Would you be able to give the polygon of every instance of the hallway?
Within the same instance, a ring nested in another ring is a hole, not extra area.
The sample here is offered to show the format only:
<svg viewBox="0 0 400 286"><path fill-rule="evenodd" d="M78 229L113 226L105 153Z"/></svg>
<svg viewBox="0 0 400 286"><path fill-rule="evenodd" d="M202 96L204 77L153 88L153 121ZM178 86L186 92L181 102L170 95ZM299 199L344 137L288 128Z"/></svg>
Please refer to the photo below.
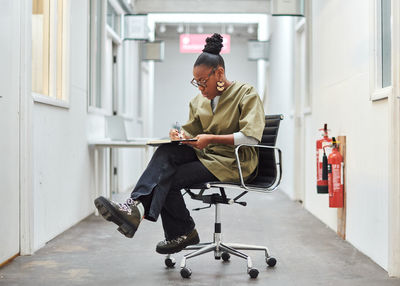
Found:
<svg viewBox="0 0 400 286"><path fill-rule="evenodd" d="M260 271L258 278L252 281L246 273L246 262L233 256L228 264L214 260L211 253L188 261L187 265L192 269L191 280L183 280L179 273L179 266L182 253L175 255L178 265L173 269L165 269L164 258L155 252L155 245L163 237L160 219L156 224L144 221L133 240L127 239L119 234L114 225L92 215L49 242L32 256L21 256L0 270L0 285L14 286L21 285L115 285L248 285L374 285L400 285L400 279L389 278L386 271L345 241L341 240L336 234L298 204L290 200L281 190L269 195L253 193L244 197L248 204L247 208L237 205L232 207L222 206L222 215L223 237L225 241L264 245L268 246L272 255L276 257L278 262L275 268L266 268L263 253L251 252L254 266ZM214 213L212 208L198 212L192 212L202 242L208 241L212 237ZM205 205L187 198L189 209ZM120 202L127 196L123 194L114 199ZM268 217L260 217L256 214L269 214Z"/></svg>

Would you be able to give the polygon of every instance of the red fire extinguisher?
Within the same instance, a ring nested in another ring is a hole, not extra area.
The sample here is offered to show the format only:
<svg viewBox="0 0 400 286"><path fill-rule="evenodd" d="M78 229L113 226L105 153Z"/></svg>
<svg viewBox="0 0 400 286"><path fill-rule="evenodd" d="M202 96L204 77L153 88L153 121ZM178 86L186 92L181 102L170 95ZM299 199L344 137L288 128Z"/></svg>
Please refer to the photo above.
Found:
<svg viewBox="0 0 400 286"><path fill-rule="evenodd" d="M336 140L334 136L332 139L332 147L333 145L332 153L328 157L328 175L329 197L329 207L334 208L343 208L344 201L343 198L343 159L339 151L337 146L338 142Z"/></svg>
<svg viewBox="0 0 400 286"><path fill-rule="evenodd" d="M316 141L316 148L317 170L317 193L328 193L328 179L327 168L323 168L323 166L327 166L327 164L323 164L324 157L328 156L331 152L331 150L329 146L331 146L332 139L328 137L328 133L327 124L324 124L324 128L319 130L323 132L322 134L322 138Z"/></svg>

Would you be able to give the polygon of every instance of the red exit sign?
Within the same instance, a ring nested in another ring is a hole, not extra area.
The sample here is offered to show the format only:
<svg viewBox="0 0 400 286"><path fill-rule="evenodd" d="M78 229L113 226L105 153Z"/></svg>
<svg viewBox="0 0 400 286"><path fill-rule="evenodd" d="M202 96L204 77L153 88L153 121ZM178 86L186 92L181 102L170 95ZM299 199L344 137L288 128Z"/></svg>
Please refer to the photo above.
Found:
<svg viewBox="0 0 400 286"><path fill-rule="evenodd" d="M180 52L183 53L201 53L206 43L206 38L212 36L212 34L181 34L180 37ZM230 35L224 34L222 35L223 39L223 47L221 51L222 54L229 53L230 53Z"/></svg>

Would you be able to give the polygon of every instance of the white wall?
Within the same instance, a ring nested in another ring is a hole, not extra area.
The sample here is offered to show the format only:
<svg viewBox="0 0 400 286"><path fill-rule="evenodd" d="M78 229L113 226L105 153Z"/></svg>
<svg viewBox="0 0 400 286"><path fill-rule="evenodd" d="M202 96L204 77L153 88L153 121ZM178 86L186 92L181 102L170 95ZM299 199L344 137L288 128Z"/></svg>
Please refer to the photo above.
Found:
<svg viewBox="0 0 400 286"><path fill-rule="evenodd" d="M346 135L347 139L347 160L346 164L347 206L346 239L357 248L387 270L388 250L388 113L387 100L375 102L370 101L370 79L373 75L373 67L370 67L370 23L368 2L361 0L335 1L313 1L312 17L306 21L312 22L311 70L312 114L305 117L306 131L306 189L304 206L336 232L336 209L329 209L327 195L316 195L315 156L315 142L319 137L318 130L327 122L332 136ZM285 28L287 24L283 18L274 21L273 32L273 53L271 57L271 97L270 108L278 111L281 106L287 111L290 104L289 95L291 91L284 88L284 84L289 84L290 78L284 74L283 63L278 66L279 56L291 58L294 52L286 47L291 44L288 40L284 42L279 40L286 32ZM283 146L285 159L283 188L287 193L287 185L293 178L290 161L293 157L289 142L294 142L292 122L284 121L279 141ZM277 56L276 51L284 54Z"/></svg>
<svg viewBox="0 0 400 286"><path fill-rule="evenodd" d="M69 36L69 80L67 84L69 108L62 108L40 103L35 103L33 111L33 120L34 130L33 134L34 186L34 250L38 249L50 240L93 212L94 208L93 201L95 193L94 150L88 147L88 139L105 138L105 114L112 114L111 78L107 78L112 68L109 64L105 63L103 73L104 110L88 111L88 39L89 34L88 21L88 1L72 0L70 5ZM126 113L122 114L126 119L127 135L131 137L143 137L142 121L139 117L138 97L140 92L139 69L139 42L125 42L121 48L126 50L124 56L126 61L125 74L119 73L120 79L125 76L127 80L123 89L126 94ZM143 163L143 151L135 149L118 150L119 159L118 190L124 191L135 184L142 171ZM110 181L109 153L107 149L101 149L98 153L98 192L104 195L108 193ZM124 107L120 106L121 113ZM108 54L104 53L103 58Z"/></svg>
<svg viewBox="0 0 400 286"><path fill-rule="evenodd" d="M90 214L93 210L93 178L91 161L87 144L86 126L87 114L87 38L88 34L87 19L88 13L86 1L72 0L70 6L70 26L69 75L70 81L68 85L69 110L36 102L33 110L34 140L33 149L34 175L34 249L38 248L51 239Z"/></svg>
<svg viewBox="0 0 400 286"><path fill-rule="evenodd" d="M176 35L158 39L165 41L165 60L160 63L155 63L155 73L154 126L154 136L159 137L166 137L170 128L178 121L180 124L184 124L188 120L190 100L199 93L199 90L190 84L193 77L193 65L199 54L183 54L179 53L179 34L174 34ZM246 82L257 88L257 62L252 62L247 60L247 38L231 37L231 53L222 55L225 61L226 75L228 79L242 82Z"/></svg>
<svg viewBox="0 0 400 286"><path fill-rule="evenodd" d="M0 229L4 230L0 238L0 265L10 258L19 253L20 247L19 241L20 233L19 222L20 224L20 210L19 206L20 196L19 190L20 182L20 171L25 165L20 166L20 151L23 147L23 141L20 146L20 115L23 111L20 108L20 98L23 97L24 91L21 87L24 73L20 50L21 41L24 35L20 19L24 14L21 8L21 1L0 1L0 37L1 41L0 48L0 84L2 91L0 95L0 191L0 201L3 202L0 211Z"/></svg>
<svg viewBox="0 0 400 286"><path fill-rule="evenodd" d="M363 0L354 0L344 3L340 1L322 2L315 2L313 9L313 36L313 66L316 77L313 83L315 90L313 98L313 124L315 129L325 121L329 122L332 130L331 135L347 135L347 228L347 240L386 269L388 253L388 149L388 111L387 100L376 102L370 101L370 80L373 75L373 69L370 65L370 30L369 6ZM314 206L311 201L306 206L312 211ZM334 17L340 13L341 17ZM334 212L331 217L335 217Z"/></svg>

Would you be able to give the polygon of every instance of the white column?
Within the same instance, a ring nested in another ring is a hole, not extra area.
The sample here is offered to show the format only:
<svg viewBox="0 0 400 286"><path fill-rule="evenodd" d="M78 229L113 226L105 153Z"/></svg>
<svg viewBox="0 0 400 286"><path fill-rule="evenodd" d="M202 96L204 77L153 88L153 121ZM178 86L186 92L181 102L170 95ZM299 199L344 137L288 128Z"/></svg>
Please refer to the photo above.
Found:
<svg viewBox="0 0 400 286"><path fill-rule="evenodd" d="M400 47L400 5L399 1L392 0L392 4L392 45L392 67L393 91L388 100L389 106L389 147L389 194L388 203L389 201L388 228L389 245L388 254L388 270L389 276L400 277L400 124L399 122L400 114L400 57L399 53Z"/></svg>
<svg viewBox="0 0 400 286"><path fill-rule="evenodd" d="M34 251L34 215L33 192L33 150L32 117L33 103L31 85L31 31L32 1L21 1L20 11L21 15L20 20L21 45L20 54L20 255L31 255Z"/></svg>

